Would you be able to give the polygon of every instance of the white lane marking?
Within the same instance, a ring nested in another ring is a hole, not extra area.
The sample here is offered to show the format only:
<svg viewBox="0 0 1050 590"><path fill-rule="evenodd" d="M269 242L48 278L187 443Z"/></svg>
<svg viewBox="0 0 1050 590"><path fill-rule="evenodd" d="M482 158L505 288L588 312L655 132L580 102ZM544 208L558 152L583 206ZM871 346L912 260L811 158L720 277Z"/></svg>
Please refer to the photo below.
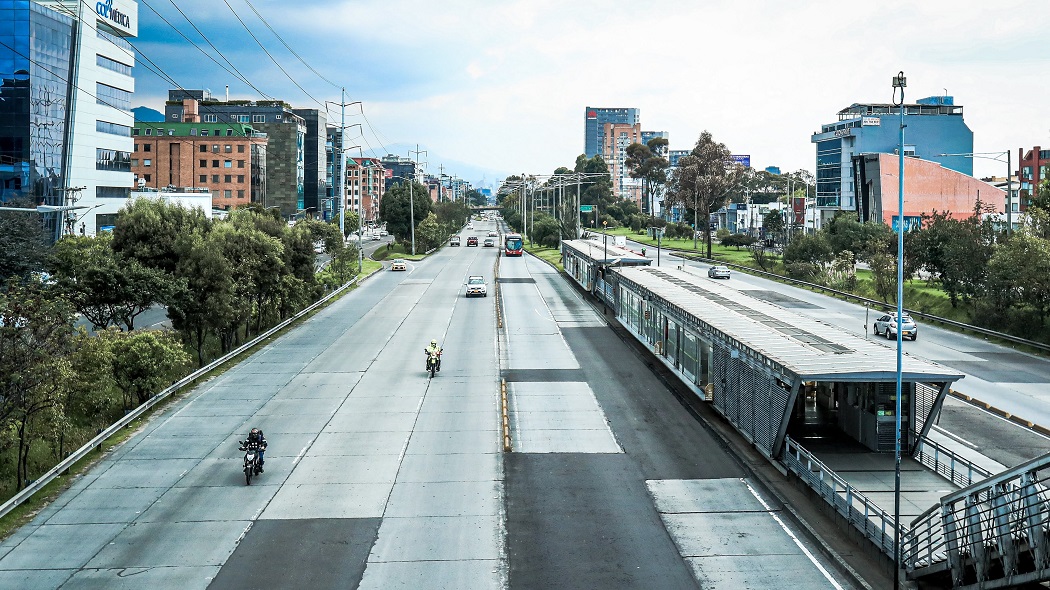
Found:
<svg viewBox="0 0 1050 590"><path fill-rule="evenodd" d="M745 479L744 483L750 492L766 510L768 513L789 536L800 549L829 582L838 590L845 590L816 559L814 555L808 550L772 509Z"/></svg>
<svg viewBox="0 0 1050 590"><path fill-rule="evenodd" d="M311 445L313 441L312 439L311 442L304 446L294 459L292 463L293 469L303 457Z"/></svg>
<svg viewBox="0 0 1050 590"><path fill-rule="evenodd" d="M931 426L940 433L960 443L969 447L974 450L977 450L977 445L968 441L965 439L946 430L938 425L935 424Z"/></svg>

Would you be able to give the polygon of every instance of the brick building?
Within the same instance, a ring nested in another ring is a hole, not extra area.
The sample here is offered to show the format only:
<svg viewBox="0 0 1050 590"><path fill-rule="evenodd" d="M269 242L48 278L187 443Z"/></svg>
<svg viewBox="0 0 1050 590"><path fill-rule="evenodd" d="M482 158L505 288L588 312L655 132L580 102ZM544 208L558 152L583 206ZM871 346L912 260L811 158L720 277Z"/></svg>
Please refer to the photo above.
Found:
<svg viewBox="0 0 1050 590"><path fill-rule="evenodd" d="M348 158L346 171L347 181L347 211L357 212L360 204L363 223L367 224L378 220L379 204L386 190L386 172L380 160L375 158Z"/></svg>
<svg viewBox="0 0 1050 590"><path fill-rule="evenodd" d="M626 150L632 143L642 143L642 133L640 123L604 123L603 128L603 142L600 153L607 164L612 178L613 192L616 196L633 201L641 208L642 188L641 180L630 177L630 172L625 163L627 158Z"/></svg>
<svg viewBox="0 0 1050 590"><path fill-rule="evenodd" d="M1020 202L1020 208L1023 212L1027 207L1028 199L1035 195L1043 182L1050 178L1050 149L1042 149L1039 145L1025 152L1023 148L1018 148L1018 169L1021 195Z"/></svg>
<svg viewBox="0 0 1050 590"><path fill-rule="evenodd" d="M252 202L265 202L267 180L266 169L267 136L244 124L216 123L157 123L137 122L132 130L134 145L131 161L131 169L138 187L160 189L171 187L206 187L213 194L213 207L227 210Z"/></svg>

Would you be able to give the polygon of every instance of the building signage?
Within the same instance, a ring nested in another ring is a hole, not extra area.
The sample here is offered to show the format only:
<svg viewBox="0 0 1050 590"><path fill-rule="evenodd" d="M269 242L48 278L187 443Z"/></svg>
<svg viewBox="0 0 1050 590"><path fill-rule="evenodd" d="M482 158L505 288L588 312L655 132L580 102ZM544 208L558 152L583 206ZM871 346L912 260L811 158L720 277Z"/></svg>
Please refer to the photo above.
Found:
<svg viewBox="0 0 1050 590"><path fill-rule="evenodd" d="M97 15L109 25L113 27L117 30L135 36L137 35L137 23L133 27L133 18L137 16L137 5L133 3L130 7L122 6L114 6L114 0L98 0L95 5Z"/></svg>
<svg viewBox="0 0 1050 590"><path fill-rule="evenodd" d="M845 129L841 129L834 132L834 137L838 138L850 136L851 132L850 127Z"/></svg>
<svg viewBox="0 0 1050 590"><path fill-rule="evenodd" d="M881 118L877 117L862 117L862 126L881 126Z"/></svg>
<svg viewBox="0 0 1050 590"><path fill-rule="evenodd" d="M731 155L730 158L733 163L739 164L747 168L750 168L750 155Z"/></svg>

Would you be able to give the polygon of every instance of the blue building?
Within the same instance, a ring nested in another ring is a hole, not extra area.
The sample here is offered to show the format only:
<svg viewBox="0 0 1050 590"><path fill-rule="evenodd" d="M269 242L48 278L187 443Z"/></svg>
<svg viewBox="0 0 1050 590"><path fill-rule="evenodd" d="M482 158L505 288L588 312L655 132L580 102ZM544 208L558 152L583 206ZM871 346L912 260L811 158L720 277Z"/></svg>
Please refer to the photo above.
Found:
<svg viewBox="0 0 1050 590"><path fill-rule="evenodd" d="M816 145L816 187L817 229L841 210L855 211L857 206L855 180L853 176L852 157L864 153L898 153L900 108L892 104L864 104L856 103L838 112L838 121L821 126L820 132L812 134L811 142ZM919 100L914 104L905 105L906 111L905 155L937 162L947 168L972 176L973 168L972 159L960 156L940 156L946 154L969 153L973 151L973 133L963 120L963 107L955 104L952 96L937 96Z"/></svg>
<svg viewBox="0 0 1050 590"><path fill-rule="evenodd" d="M602 153L602 147L605 143L604 130L604 124L611 123L634 125L640 123L640 110L636 108L604 108L586 107L585 114L585 153L587 158L592 158Z"/></svg>

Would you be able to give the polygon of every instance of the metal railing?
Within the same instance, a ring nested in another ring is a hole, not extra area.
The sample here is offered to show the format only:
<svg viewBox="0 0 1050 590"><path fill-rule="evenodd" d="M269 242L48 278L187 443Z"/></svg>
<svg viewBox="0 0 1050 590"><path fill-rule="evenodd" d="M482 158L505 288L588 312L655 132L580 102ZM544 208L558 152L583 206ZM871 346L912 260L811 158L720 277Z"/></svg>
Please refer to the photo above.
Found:
<svg viewBox="0 0 1050 590"><path fill-rule="evenodd" d="M1047 493L1050 476L1050 453L980 482L942 497L940 502L915 519L902 538L902 560L909 579L916 579L949 571L954 588L986 588L1011 587L1050 579L1050 504Z"/></svg>
<svg viewBox="0 0 1050 590"><path fill-rule="evenodd" d="M241 346L180 379L167 388L153 396L97 435L48 471L0 506L0 518L6 515L90 453L95 447L100 447L102 443L159 403L211 371L221 366L270 337L302 317L325 304L331 299L357 283L359 277L355 277L348 282L294 315Z"/></svg>
<svg viewBox="0 0 1050 590"><path fill-rule="evenodd" d="M927 439L920 439L913 457L922 464L962 488L967 487L978 481L984 480L992 476L991 472L975 464L931 440Z"/></svg>
<svg viewBox="0 0 1050 590"><path fill-rule="evenodd" d="M828 467L812 454L789 437L785 437L785 442L782 461L785 466L808 485L844 518L887 555L892 557L894 553L893 516L874 503Z"/></svg>
<svg viewBox="0 0 1050 590"><path fill-rule="evenodd" d="M877 309L888 311L895 310L893 306L885 302L864 297L822 285L796 279L750 267L722 261L711 260L701 256L679 251L672 251L668 253L686 259L720 264L752 274L836 295L845 299L864 303ZM962 329L970 332L993 337L1006 341L1027 346L1046 352L1050 352L1050 345L1035 341L1003 333L910 309L903 309L909 315Z"/></svg>

